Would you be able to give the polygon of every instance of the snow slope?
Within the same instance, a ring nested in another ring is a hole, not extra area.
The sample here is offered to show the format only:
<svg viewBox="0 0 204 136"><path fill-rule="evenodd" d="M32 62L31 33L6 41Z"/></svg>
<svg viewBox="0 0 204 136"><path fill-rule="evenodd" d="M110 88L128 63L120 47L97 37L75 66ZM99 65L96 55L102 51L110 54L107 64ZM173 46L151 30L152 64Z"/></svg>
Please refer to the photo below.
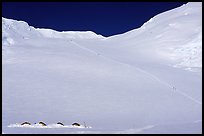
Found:
<svg viewBox="0 0 204 136"><path fill-rule="evenodd" d="M198 2L193 2L155 16L139 28L122 34L109 37L104 37L93 32L59 32L48 29L41 29L30 26L25 22L2 18L2 66L3 70L2 93L2 126L4 133L202 133L202 21L202 3ZM50 127L45 129L18 127L12 127L17 123L21 123L25 121L33 122L43 121L48 124L52 124L60 121L69 126L73 122L85 123L93 128L60 128Z"/></svg>

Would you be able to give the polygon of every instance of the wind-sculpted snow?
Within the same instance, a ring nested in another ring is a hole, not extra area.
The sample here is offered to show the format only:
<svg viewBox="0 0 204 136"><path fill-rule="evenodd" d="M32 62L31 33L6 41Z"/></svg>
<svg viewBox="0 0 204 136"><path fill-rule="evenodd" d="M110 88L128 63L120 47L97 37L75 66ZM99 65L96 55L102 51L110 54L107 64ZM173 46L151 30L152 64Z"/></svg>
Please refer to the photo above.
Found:
<svg viewBox="0 0 204 136"><path fill-rule="evenodd" d="M202 133L202 21L202 3L195 2L186 4L178 8L165 12L154 17L147 22L142 27L133 30L126 33L109 37L103 37L92 32L59 32L49 29L36 28L29 26L26 22L13 20L2 18L2 86L2 128L4 133L85 133L140 133L144 134L151 133ZM63 122L86 122L87 126L91 126L91 128L73 128L69 124L62 126L52 123L60 120ZM23 122L26 120L33 122L38 120L42 120L49 125L45 127L33 125L23 126L15 122Z"/></svg>

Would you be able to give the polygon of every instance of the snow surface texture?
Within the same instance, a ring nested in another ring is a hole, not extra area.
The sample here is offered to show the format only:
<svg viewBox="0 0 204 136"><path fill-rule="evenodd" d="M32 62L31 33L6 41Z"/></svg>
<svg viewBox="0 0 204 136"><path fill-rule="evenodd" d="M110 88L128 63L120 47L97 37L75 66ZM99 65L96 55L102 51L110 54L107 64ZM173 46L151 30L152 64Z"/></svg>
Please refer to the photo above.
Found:
<svg viewBox="0 0 204 136"><path fill-rule="evenodd" d="M151 19L139 28L126 33L108 37L104 37L93 32L59 32L52 30L35 28L30 26L25 22L2 18L2 60L3 66L2 99L2 128L4 133L117 133L198 133L202 133L202 2L192 2L175 9L159 14ZM55 126L48 129L41 129L34 127L18 127L18 124L25 121L36 122L41 120L48 124L60 121L67 125L74 122L85 123L92 128L69 128L71 126L58 128Z"/></svg>

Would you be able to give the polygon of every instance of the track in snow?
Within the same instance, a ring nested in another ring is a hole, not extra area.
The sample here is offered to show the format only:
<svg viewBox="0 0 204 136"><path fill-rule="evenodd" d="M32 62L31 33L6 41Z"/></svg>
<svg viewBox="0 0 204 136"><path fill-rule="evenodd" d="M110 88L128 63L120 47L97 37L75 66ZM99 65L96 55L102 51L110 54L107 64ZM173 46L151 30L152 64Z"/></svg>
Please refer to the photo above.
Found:
<svg viewBox="0 0 204 136"><path fill-rule="evenodd" d="M171 90L169 91L172 91L179 94L192 101L200 105L202 105L202 102L199 101L187 94L182 91L174 86L173 86L166 82L160 79L156 76L146 71L141 69L142 68L136 67L134 66L120 61L110 58L100 54L95 51L92 50L88 48L77 44L78 43L72 42L73 43L80 48L87 51L91 53L99 56L104 58L115 62L120 64L125 65L129 67L131 67L145 74L146 75L147 75L152 79L157 81L166 86Z"/></svg>

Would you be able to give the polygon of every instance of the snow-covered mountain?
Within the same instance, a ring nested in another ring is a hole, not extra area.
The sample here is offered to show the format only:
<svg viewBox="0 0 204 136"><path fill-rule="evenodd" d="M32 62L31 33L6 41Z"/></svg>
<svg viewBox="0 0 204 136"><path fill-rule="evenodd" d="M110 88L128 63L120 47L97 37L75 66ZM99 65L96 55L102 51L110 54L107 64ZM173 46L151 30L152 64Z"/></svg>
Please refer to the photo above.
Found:
<svg viewBox="0 0 204 136"><path fill-rule="evenodd" d="M180 67L185 67L190 70L190 67L197 67L201 68L202 66L202 26L202 12L201 14L202 7L201 3L194 2L186 4L180 7L160 14L152 18L147 22L143 24L143 26L139 28L123 34L110 37L110 39L116 39L116 41L121 40L123 41L128 40L133 44L132 49L124 47L127 49L135 51L136 48L142 48L136 46L139 45L148 46L147 48L151 48L152 46L151 53L154 49L156 55L157 54L164 57L162 58L171 59L178 64L174 65Z"/></svg>
<svg viewBox="0 0 204 136"><path fill-rule="evenodd" d="M2 115L3 122L2 123L4 133L202 133L202 2L192 2L169 11L160 14L152 18L141 26L141 27L125 33L108 37L104 37L91 31L83 32L68 31L60 32L49 29L41 29L30 26L25 22L8 19L2 17L2 64L3 69ZM50 129L8 127L24 121L30 121L31 123L43 121L49 124L61 121L68 125L74 122L87 123L91 128L78 129L64 128L48 128Z"/></svg>
<svg viewBox="0 0 204 136"><path fill-rule="evenodd" d="M19 21L11 19L7 19L3 17L2 18L2 35L3 41L2 39L3 45L9 45L14 43L14 40L22 39L26 39L36 37L41 37L56 38L73 39L77 38L86 39L100 38L104 38L103 36L95 34L94 32L88 31L85 32L81 31L66 31L60 32L50 29L41 29L37 28L35 29L34 27L27 25L29 24L23 21Z"/></svg>

